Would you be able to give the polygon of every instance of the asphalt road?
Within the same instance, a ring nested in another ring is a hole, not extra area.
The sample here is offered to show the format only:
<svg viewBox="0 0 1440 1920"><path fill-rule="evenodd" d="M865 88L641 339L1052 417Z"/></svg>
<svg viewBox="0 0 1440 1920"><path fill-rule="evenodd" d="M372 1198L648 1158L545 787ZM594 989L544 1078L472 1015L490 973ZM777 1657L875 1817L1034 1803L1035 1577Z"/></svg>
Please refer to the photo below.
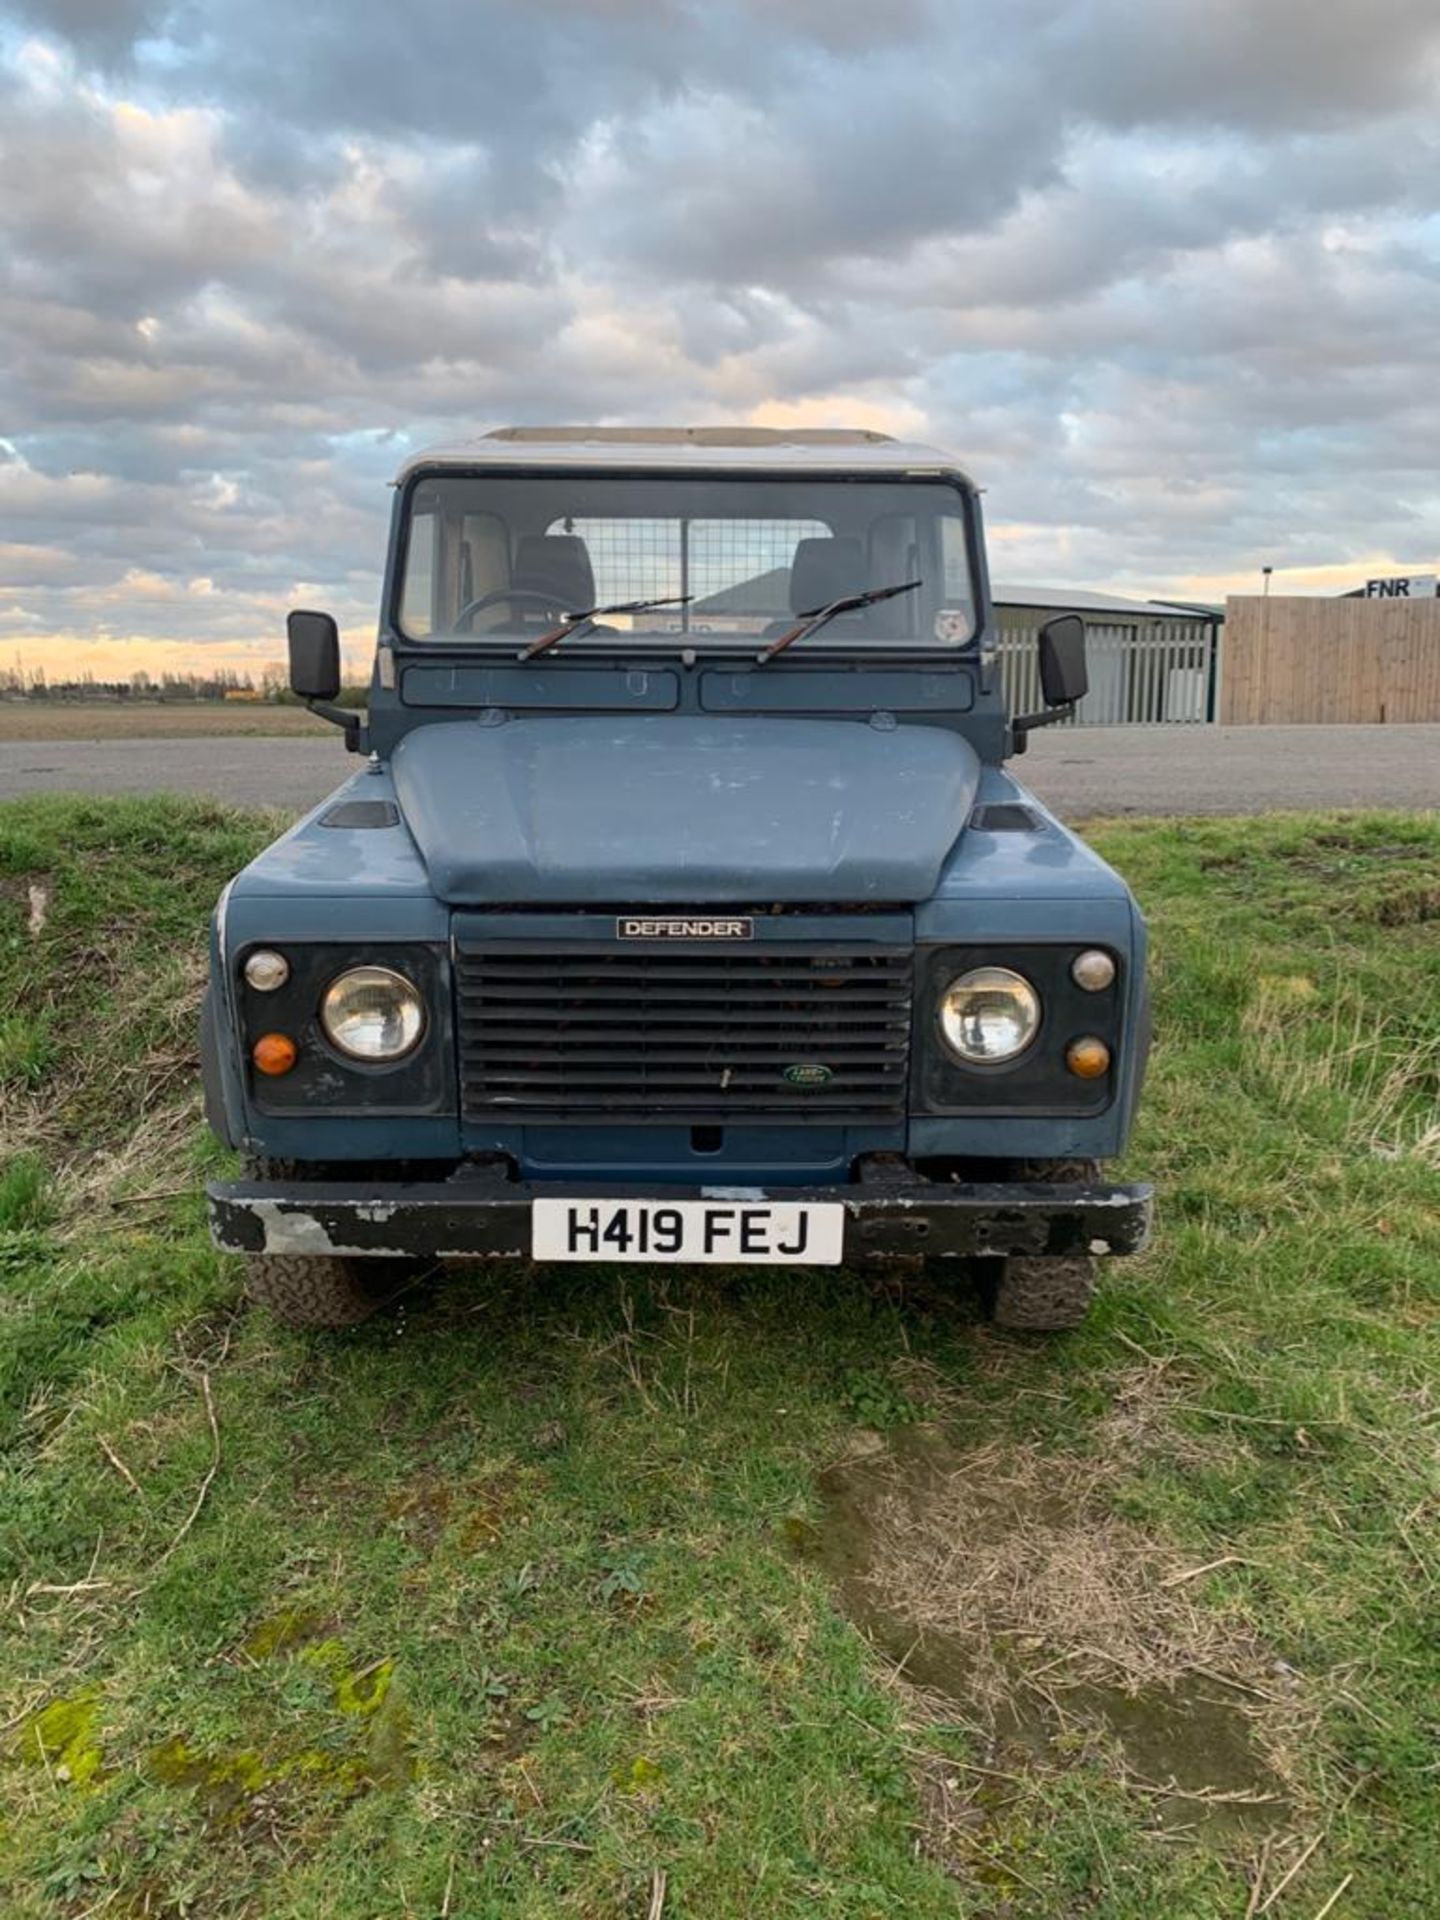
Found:
<svg viewBox="0 0 1440 1920"><path fill-rule="evenodd" d="M1061 817L1258 813L1281 809L1376 806L1411 809L1440 807L1440 724L1380 726L1058 728L1032 735L1030 752L1012 768ZM130 793L166 790L214 795L237 804L301 810L317 802L356 769L336 739L220 737L83 742L0 742L0 799L45 792Z"/></svg>

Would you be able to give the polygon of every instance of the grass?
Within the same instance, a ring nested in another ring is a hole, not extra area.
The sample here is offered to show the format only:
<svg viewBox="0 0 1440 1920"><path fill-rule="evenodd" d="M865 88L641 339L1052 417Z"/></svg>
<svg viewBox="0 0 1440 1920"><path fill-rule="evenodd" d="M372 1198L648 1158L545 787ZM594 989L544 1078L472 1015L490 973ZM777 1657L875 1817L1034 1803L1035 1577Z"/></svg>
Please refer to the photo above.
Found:
<svg viewBox="0 0 1440 1920"><path fill-rule="evenodd" d="M0 701L0 742L90 741L218 736L268 736L324 733L329 728L302 707L261 703L149 703Z"/></svg>
<svg viewBox="0 0 1440 1920"><path fill-rule="evenodd" d="M1130 1167L1159 1181L1163 1227L1153 1251L1112 1268L1090 1325L1057 1343L996 1334L938 1295L838 1274L456 1273L351 1336L301 1337L242 1307L236 1266L207 1247L197 1187L219 1158L198 1126L190 1028L209 901L274 824L199 803L28 801L0 810L0 1530L0 1909L10 1916L489 1920L489 1916L1076 1916L1221 1920L1267 1898L1278 1920L1379 1913L1402 1920L1440 1912L1436 1835L1436 1330L1440 1280L1440 978L1435 821L1391 814L1107 825L1094 838L1137 888L1155 934L1157 1056ZM1197 1665L1246 1701L1259 1781L1236 1821L1162 1791L1115 1729L1163 1691L1178 1714ZM913 1624L956 1652L962 1677L922 1671L892 1634Z"/></svg>

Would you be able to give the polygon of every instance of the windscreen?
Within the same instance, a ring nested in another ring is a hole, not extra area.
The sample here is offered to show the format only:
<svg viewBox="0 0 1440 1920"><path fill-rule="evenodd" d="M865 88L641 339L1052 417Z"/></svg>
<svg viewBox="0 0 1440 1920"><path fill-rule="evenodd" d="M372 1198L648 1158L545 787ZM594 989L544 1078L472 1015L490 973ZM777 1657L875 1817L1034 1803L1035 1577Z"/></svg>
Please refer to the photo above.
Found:
<svg viewBox="0 0 1440 1920"><path fill-rule="evenodd" d="M672 475L655 479L559 474L513 476L440 475L422 478L411 491L396 615L402 637L416 641L530 643L570 617L641 601L664 604L602 613L564 638L564 651L611 647L619 633L637 645L723 647L772 641L840 598L913 582L919 585L875 605L841 614L798 642L799 647L965 647L976 628L964 495L946 481L868 481Z"/></svg>

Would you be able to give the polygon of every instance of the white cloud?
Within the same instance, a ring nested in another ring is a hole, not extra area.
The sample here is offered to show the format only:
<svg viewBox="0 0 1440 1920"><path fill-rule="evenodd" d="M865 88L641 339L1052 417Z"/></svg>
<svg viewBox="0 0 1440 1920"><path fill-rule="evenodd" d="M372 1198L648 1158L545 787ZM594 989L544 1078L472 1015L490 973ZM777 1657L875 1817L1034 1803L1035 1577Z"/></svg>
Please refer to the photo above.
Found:
<svg viewBox="0 0 1440 1920"><path fill-rule="evenodd" d="M1163 0L1141 12L1119 0L904 0L885 8L848 0L548 0L279 7L267 0L9 0L0 1L0 629L77 645L98 632L276 651L286 597L301 579L358 634L373 620L391 469L411 446L511 419L856 421L943 441L986 485L1006 574L1160 589L1277 566L1440 556L1440 374L1436 15L1431 1Z"/></svg>

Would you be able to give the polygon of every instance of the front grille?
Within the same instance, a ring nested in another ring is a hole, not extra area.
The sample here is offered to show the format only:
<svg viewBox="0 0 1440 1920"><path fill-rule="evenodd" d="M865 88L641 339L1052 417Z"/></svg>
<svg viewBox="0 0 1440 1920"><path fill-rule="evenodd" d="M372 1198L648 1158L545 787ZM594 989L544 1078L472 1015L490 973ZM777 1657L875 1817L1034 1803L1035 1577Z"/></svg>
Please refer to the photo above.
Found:
<svg viewBox="0 0 1440 1920"><path fill-rule="evenodd" d="M595 941L460 939L456 943L457 1012L463 1101L466 1111L516 1109L551 1118L564 1115L706 1121L755 1115L803 1114L836 1119L888 1117L903 1109L907 1081L913 966L910 948L759 940L740 948L670 941L663 948Z"/></svg>

